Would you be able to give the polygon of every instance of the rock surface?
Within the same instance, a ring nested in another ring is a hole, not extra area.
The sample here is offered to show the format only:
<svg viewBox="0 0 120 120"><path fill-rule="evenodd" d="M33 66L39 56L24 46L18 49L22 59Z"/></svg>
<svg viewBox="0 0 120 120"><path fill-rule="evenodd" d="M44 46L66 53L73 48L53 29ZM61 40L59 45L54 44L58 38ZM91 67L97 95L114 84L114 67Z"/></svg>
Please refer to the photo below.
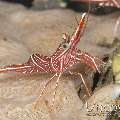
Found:
<svg viewBox="0 0 120 120"><path fill-rule="evenodd" d="M119 106L119 104L116 104L116 98L119 98L120 90L120 86L119 84L113 85L112 84L107 86L106 86L95 92L87 101L82 110L80 116L81 114L81 120L108 120L107 118L111 113L113 110L117 110L117 109ZM120 115L119 113L118 116Z"/></svg>
<svg viewBox="0 0 120 120"><path fill-rule="evenodd" d="M54 81L50 84L46 90L46 93L41 99L36 111L34 113L32 110L32 106L34 101L36 100L40 93L40 91L45 83L47 79L49 79L51 75L41 75L37 74L39 75L12 77L14 78L9 78L5 80L7 82L3 82L3 80L0 84L0 108L1 106L0 115L2 120L7 120L5 119L12 120L10 119L15 120L44 120L42 119L49 120L54 120L52 119L58 120L63 119L63 120L67 119L71 119L72 116L73 120L80 119L78 112L80 112L80 110L82 106L82 102L80 101L75 89L75 88L72 82L68 80L61 78L61 81L58 88L55 101L53 108L51 108L51 101L53 97L53 93L55 85L55 81Z"/></svg>
<svg viewBox="0 0 120 120"><path fill-rule="evenodd" d="M61 1L59 0L60 1L56 0L34 0L32 5L31 9L36 10L42 10L49 9L60 8L59 2Z"/></svg>

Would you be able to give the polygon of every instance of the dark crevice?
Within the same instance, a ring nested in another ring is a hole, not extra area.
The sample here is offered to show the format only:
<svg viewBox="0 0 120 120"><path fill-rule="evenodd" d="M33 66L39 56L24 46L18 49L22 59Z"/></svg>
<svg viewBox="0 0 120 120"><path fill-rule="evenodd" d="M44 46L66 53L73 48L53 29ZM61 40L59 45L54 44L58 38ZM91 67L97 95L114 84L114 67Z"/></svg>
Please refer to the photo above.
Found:
<svg viewBox="0 0 120 120"><path fill-rule="evenodd" d="M111 13L116 11L120 11L120 9L119 9L115 7L109 7L103 6L99 6L98 3L93 2L91 3L90 4L91 8L90 12L97 15L101 15ZM89 2L84 3L86 2L79 2L71 1L73 2L68 2L67 7L76 11L81 12L87 12L89 8Z"/></svg>
<svg viewBox="0 0 120 120"><path fill-rule="evenodd" d="M92 91L94 91L97 86L98 83L101 76L101 73L100 75L97 71L94 75L93 80L93 84Z"/></svg>
<svg viewBox="0 0 120 120"><path fill-rule="evenodd" d="M34 0L0 0L2 1L6 2L4 1L11 3L16 3L21 4L27 7L31 7Z"/></svg>

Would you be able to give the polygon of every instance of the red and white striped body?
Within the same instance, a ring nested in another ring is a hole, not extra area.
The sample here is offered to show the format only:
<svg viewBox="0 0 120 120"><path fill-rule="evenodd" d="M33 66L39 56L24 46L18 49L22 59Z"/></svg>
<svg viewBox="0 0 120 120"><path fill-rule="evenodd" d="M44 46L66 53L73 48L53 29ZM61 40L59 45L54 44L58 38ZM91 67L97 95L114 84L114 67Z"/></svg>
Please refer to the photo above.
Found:
<svg viewBox="0 0 120 120"><path fill-rule="evenodd" d="M100 0L102 1L98 4L101 6L107 6L110 7L108 6L120 8L120 0L102 0L104 1Z"/></svg>
<svg viewBox="0 0 120 120"><path fill-rule="evenodd" d="M68 69L72 66L78 62L84 61L82 62L84 62L92 68L93 68L98 71L99 71L95 61L95 57L92 56L87 53L85 53L79 50L77 50L76 46L80 39L81 35L81 31L83 30L85 19L86 14L85 12L82 16L82 17L78 26L70 39L67 40L67 36L64 40L65 41L61 43L54 54L50 56L45 56L37 54L35 54L31 55L29 59L26 63L15 65L11 65L0 68L0 72L20 72L25 74L38 73L44 72L42 73L58 73L63 72ZM62 65L62 70L61 68Z"/></svg>
<svg viewBox="0 0 120 120"><path fill-rule="evenodd" d="M109 6L114 7L120 8L120 0L71 0L69 1L79 2L90 3L88 2L93 3L95 3L101 6L107 6L111 7Z"/></svg>
<svg viewBox="0 0 120 120"><path fill-rule="evenodd" d="M38 99L36 100L34 105L33 106L33 110L35 110L40 98L44 92L45 89L48 84L56 77L57 77L55 89L54 94L53 103L55 99L56 90L61 76L64 71L68 70L70 74L69 68L75 64L82 61L83 62L87 65L96 70L99 72L98 65L97 67L96 61L97 59L89 54L81 51L76 48L77 45L80 40L80 38L84 29L83 30L85 23L86 13L83 13L82 18L81 18L78 26L75 31L71 37L67 36L67 34L64 34L64 42L62 42L54 53L54 54L50 56L46 56L38 54L35 54L31 55L28 61L22 64L12 65L5 66L0 68L0 73L11 72L18 72L26 74L39 73L54 73L54 76L49 79L41 91L41 93ZM80 76L86 89L87 93L89 96L91 95L90 90L82 76L83 75L79 73L78 75Z"/></svg>

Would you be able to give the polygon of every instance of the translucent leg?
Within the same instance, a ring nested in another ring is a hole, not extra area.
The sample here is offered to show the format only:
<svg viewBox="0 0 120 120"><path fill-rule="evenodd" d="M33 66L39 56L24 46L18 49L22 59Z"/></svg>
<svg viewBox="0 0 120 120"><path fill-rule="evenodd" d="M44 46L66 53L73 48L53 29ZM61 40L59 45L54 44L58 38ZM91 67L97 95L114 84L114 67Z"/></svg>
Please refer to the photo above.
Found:
<svg viewBox="0 0 120 120"><path fill-rule="evenodd" d="M52 101L52 107L54 105L55 97L57 88L58 88L59 81L62 73L61 72L58 76L56 83L55 89L53 95L54 95Z"/></svg>
<svg viewBox="0 0 120 120"><path fill-rule="evenodd" d="M57 72L53 77L50 78L44 86L39 96L35 102L33 103L32 110L35 111L40 100L40 99L42 96L48 84L52 81L55 76L57 76Z"/></svg>
<svg viewBox="0 0 120 120"><path fill-rule="evenodd" d="M91 97L91 91L89 89L89 87L88 87L86 82L83 77L81 73L78 73L79 77L80 76L83 83L85 87L86 91L89 97L90 95Z"/></svg>
<svg viewBox="0 0 120 120"><path fill-rule="evenodd" d="M79 75L84 85L88 96L91 96L91 92L90 88L87 84L87 83L86 79L85 81L81 73L74 73L70 71L69 72L71 75L76 74L74 75Z"/></svg>

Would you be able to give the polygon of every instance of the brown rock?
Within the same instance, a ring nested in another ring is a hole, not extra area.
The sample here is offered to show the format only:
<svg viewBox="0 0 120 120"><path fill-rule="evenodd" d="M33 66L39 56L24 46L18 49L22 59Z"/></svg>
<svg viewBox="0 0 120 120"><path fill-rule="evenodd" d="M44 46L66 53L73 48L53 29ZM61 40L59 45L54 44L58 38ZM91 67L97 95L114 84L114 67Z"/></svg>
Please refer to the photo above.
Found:
<svg viewBox="0 0 120 120"><path fill-rule="evenodd" d="M80 101L73 84L70 80L65 78L61 78L61 81L60 81L55 100L55 103L51 112L51 105L52 101L51 101L53 97L53 93L55 85L55 81L52 82L47 88L45 93L41 99L36 111L34 113L32 110L32 105L33 103L39 95L40 93L40 91L45 83L46 80L50 78L51 75L41 74L37 74L39 75L25 76L21 76L21 75L18 77L9 78L5 80L0 82L0 115L2 116L1 119L4 120L8 119L9 120L22 120L26 119L29 120L44 120L42 119L48 120L53 119L57 120L64 119L62 120L70 119L74 120L78 119L79 120L80 119L79 114L80 116L80 110L82 106L82 102Z"/></svg>

